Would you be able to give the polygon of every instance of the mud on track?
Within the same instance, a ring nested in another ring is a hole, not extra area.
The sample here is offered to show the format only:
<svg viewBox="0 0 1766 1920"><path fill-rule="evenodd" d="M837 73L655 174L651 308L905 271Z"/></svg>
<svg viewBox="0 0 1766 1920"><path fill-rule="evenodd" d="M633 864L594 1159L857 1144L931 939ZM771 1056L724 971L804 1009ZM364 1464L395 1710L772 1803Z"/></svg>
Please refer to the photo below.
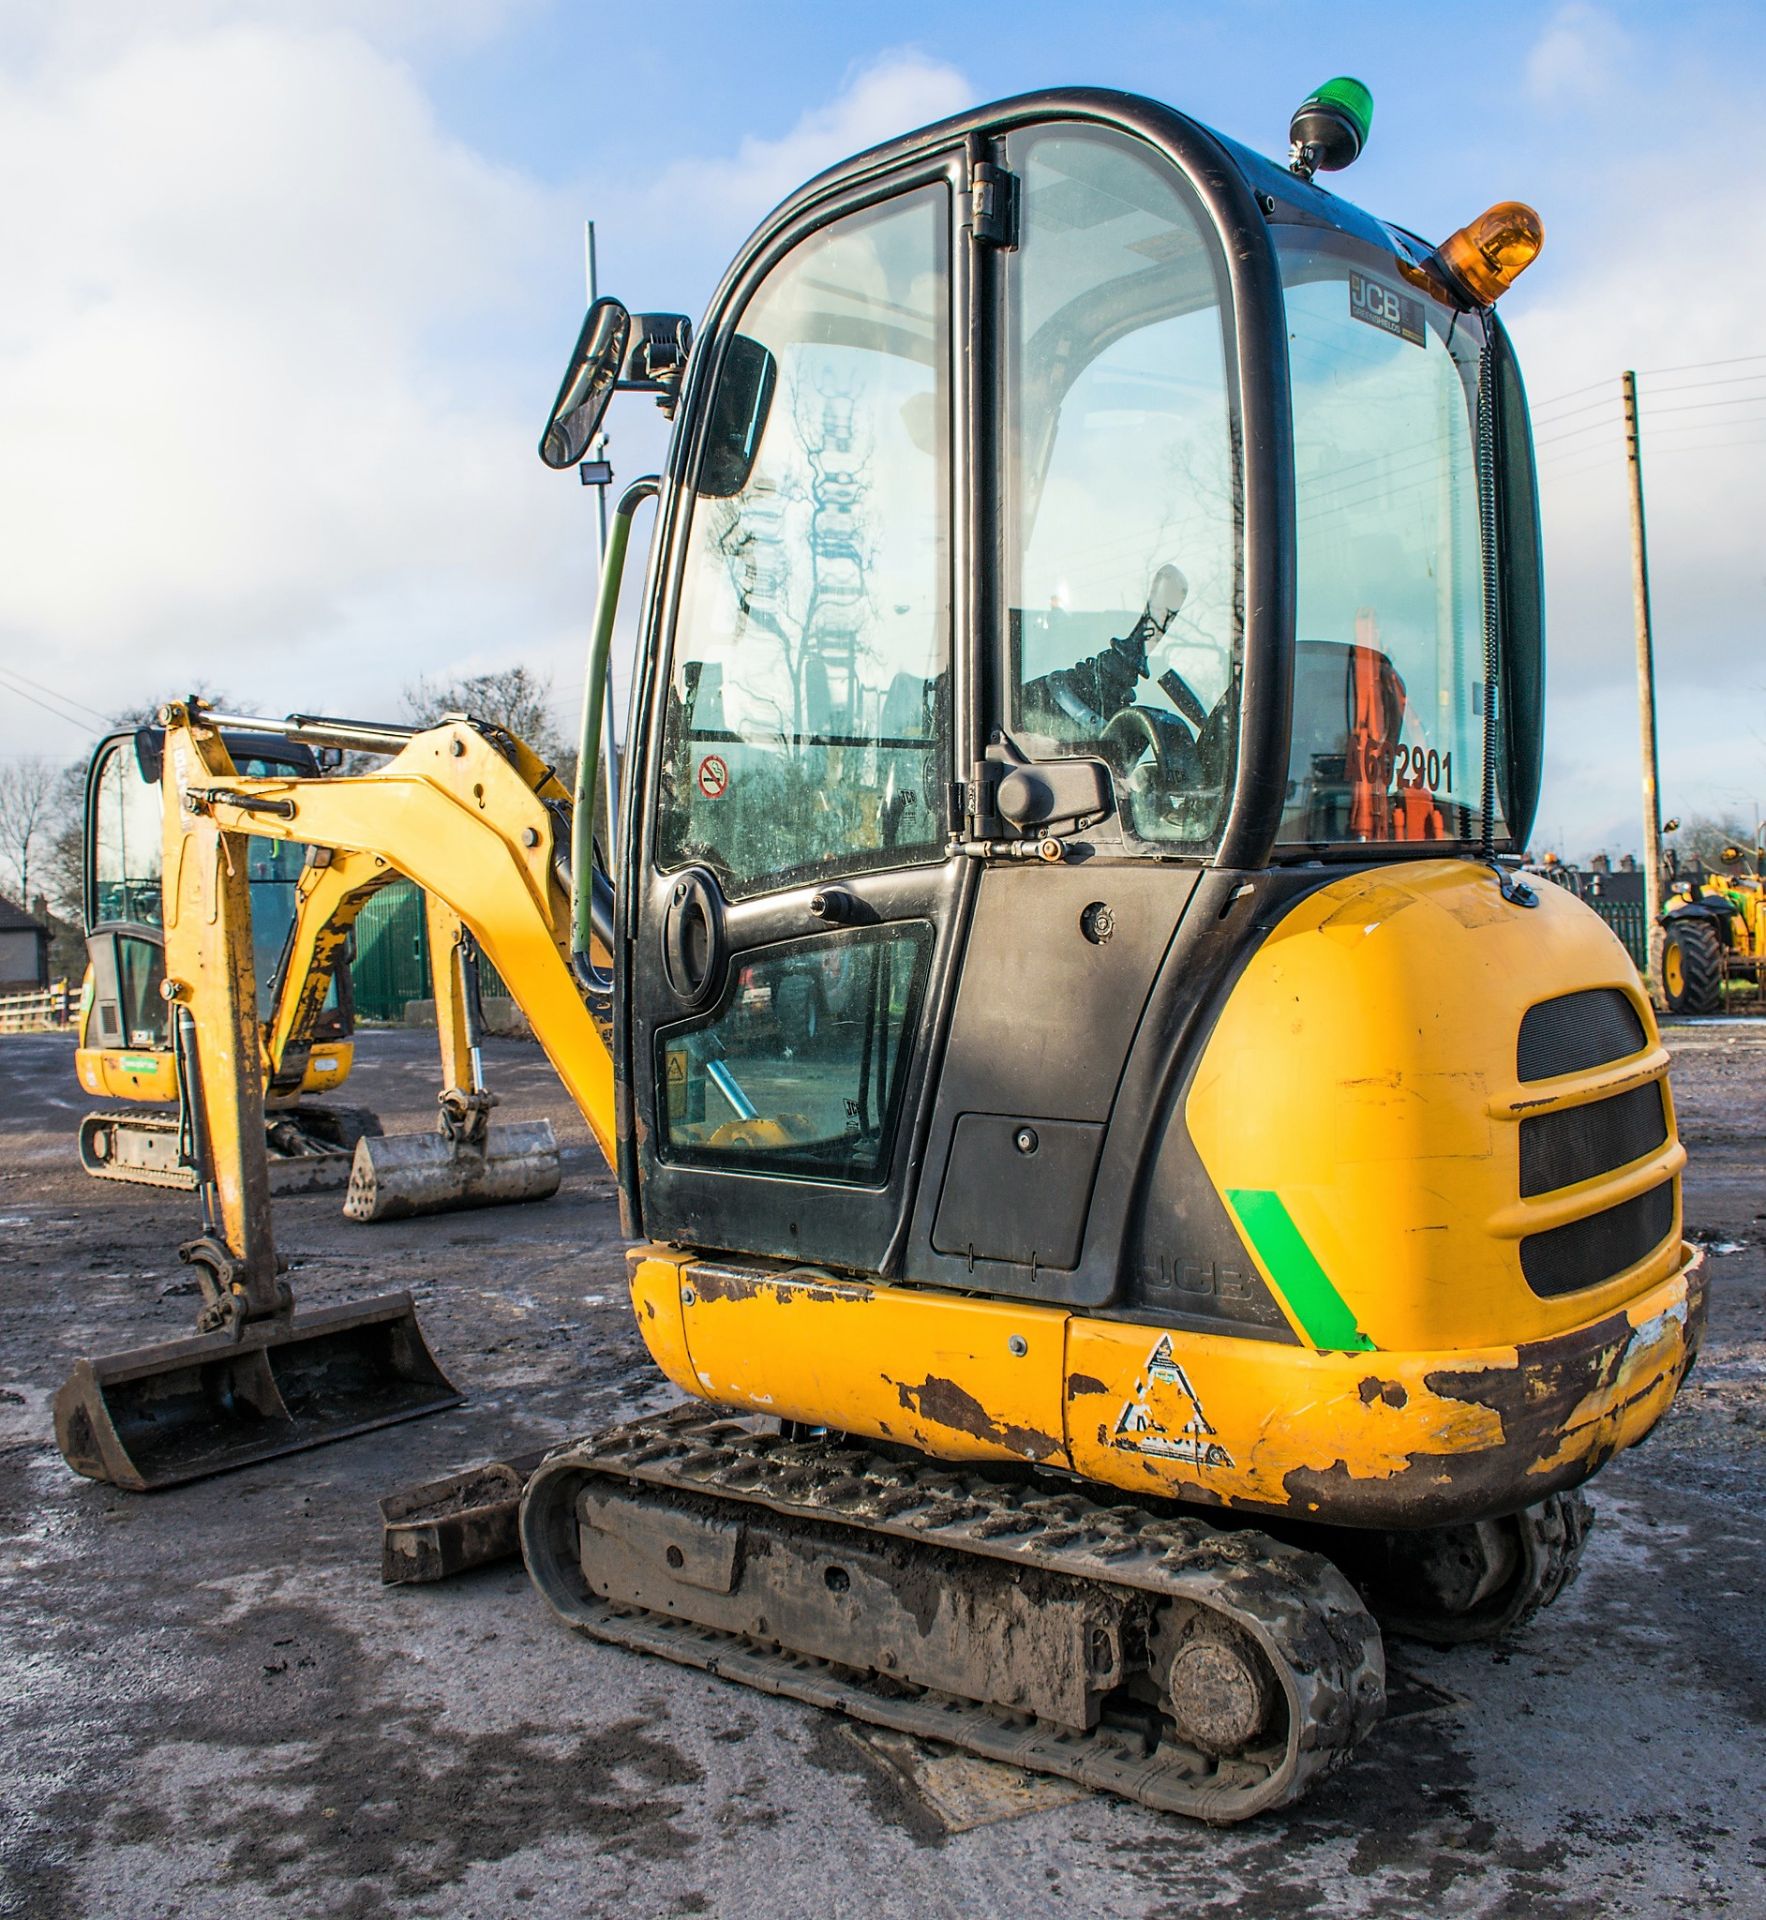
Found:
<svg viewBox="0 0 1766 1920"><path fill-rule="evenodd" d="M1349 1770L1294 1812L1219 1833L1090 1798L953 1835L896 1773L821 1714L568 1636L545 1615L518 1568L494 1568L427 1591L379 1587L377 1496L494 1455L551 1442L672 1400L630 1325L611 1181L538 1051L494 1042L489 1065L510 1117L552 1116L567 1150L564 1191L539 1205L360 1229L341 1220L335 1195L278 1202L277 1233L302 1301L315 1305L408 1287L436 1353L471 1397L460 1410L155 1497L126 1496L69 1476L49 1438L48 1400L75 1354L179 1336L194 1316L174 1246L192 1230L189 1196L99 1187L76 1170L70 1044L54 1036L0 1038L0 1912L47 1920L258 1915L737 1916L1055 1915L1766 1915L1766 1218L1766 1032L1714 1027L1675 1030L1675 1089L1690 1150L1688 1222L1714 1244L1712 1328L1695 1380L1655 1438L1594 1483L1600 1523L1579 1585L1507 1649L1445 1653L1394 1645L1395 1713ZM353 1092L395 1126L431 1123L433 1037L394 1031L363 1036Z"/></svg>

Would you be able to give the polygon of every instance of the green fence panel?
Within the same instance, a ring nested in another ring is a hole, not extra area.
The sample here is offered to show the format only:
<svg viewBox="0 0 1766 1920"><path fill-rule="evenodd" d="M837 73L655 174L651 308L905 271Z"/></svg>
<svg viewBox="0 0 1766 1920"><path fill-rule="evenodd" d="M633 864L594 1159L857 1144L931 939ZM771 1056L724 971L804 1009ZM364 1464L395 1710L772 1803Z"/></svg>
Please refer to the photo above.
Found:
<svg viewBox="0 0 1766 1920"><path fill-rule="evenodd" d="M1641 902L1611 901L1599 896L1590 896L1587 901L1622 941L1640 973L1646 973L1648 966L1648 926L1645 906Z"/></svg>
<svg viewBox="0 0 1766 1920"><path fill-rule="evenodd" d="M356 920L353 976L357 1014L363 1018L403 1022L407 1002L432 998L423 892L410 881L399 880L382 889L366 905ZM513 997L488 960L480 960L481 996L507 1000Z"/></svg>
<svg viewBox="0 0 1766 1920"><path fill-rule="evenodd" d="M388 885L370 899L355 921L355 957L352 970L357 1015L367 1019L403 1021L406 1001L430 996L427 944L422 892L412 883L402 880Z"/></svg>

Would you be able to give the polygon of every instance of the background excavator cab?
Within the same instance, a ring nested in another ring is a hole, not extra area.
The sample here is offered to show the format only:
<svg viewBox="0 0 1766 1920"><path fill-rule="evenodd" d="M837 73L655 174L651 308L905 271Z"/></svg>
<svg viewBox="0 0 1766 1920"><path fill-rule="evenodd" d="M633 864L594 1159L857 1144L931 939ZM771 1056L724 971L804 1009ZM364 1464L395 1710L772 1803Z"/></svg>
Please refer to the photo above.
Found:
<svg viewBox="0 0 1766 1920"><path fill-rule="evenodd" d="M132 1103L173 1103L180 1097L164 984L162 728L142 727L106 736L94 753L87 782L84 886L88 968L81 999L75 1070L90 1095ZM353 1058L354 1005L348 962L338 962L306 1038L311 1044L292 1084L277 1094L268 1118L278 1192L342 1184L356 1139L379 1130L376 1118L364 1110L311 1105L307 1096L335 1093L348 1080ZM255 835L246 842L259 1022L267 1022L281 991L305 849ZM79 1139L85 1168L99 1177L163 1185L191 1186L194 1172L179 1162L176 1124L157 1115L123 1112L88 1115ZM322 769L313 749L303 743L233 732L225 739L239 771L252 776L318 778Z"/></svg>

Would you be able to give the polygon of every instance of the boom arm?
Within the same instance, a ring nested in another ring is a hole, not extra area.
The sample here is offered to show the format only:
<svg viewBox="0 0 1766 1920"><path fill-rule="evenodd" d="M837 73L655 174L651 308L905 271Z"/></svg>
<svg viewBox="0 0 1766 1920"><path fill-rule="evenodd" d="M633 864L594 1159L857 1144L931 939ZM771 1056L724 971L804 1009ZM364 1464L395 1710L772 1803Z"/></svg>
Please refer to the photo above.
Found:
<svg viewBox="0 0 1766 1920"><path fill-rule="evenodd" d="M235 1150L261 1130L262 1083L259 1071L244 854L249 834L331 850L331 863L312 868L312 898L303 897L303 939L317 943L323 899L345 914L387 879L404 874L455 913L514 992L542 1046L612 1165L615 1155L614 1082L609 1046L571 971L569 875L559 854L570 827L564 792L543 762L518 740L460 717L417 733L381 771L344 778L242 777L234 773L217 730L198 705L166 708L167 991L175 1012L199 1023L200 1056L215 1063L194 1090L214 1176L212 1232L246 1269L227 1283L247 1296L246 1319L278 1312L267 1208L244 1190L262 1156Z"/></svg>

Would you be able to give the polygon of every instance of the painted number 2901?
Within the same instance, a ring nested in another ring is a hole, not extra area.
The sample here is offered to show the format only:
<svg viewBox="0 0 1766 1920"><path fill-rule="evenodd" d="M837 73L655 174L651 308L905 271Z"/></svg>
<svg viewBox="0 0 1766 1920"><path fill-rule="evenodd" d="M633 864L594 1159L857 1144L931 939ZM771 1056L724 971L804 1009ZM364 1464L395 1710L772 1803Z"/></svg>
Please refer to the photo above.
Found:
<svg viewBox="0 0 1766 1920"><path fill-rule="evenodd" d="M1400 745L1394 757L1394 780L1399 786L1420 786L1432 791L1453 791L1452 754L1416 746Z"/></svg>

